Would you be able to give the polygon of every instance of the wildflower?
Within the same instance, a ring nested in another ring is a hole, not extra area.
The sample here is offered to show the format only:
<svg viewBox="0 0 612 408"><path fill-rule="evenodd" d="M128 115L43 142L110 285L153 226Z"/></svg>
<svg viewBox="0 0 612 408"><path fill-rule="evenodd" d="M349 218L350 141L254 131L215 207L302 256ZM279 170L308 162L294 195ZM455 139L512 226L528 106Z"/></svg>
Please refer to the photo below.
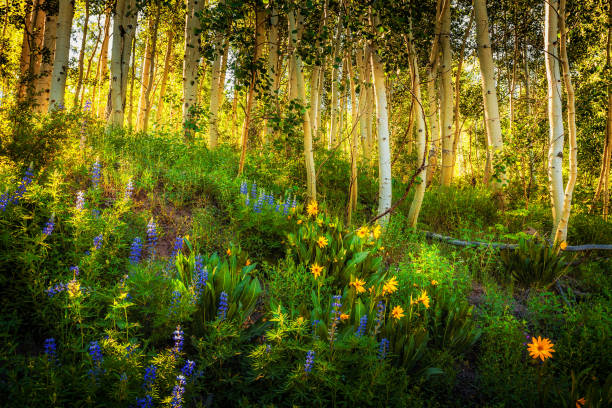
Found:
<svg viewBox="0 0 612 408"><path fill-rule="evenodd" d="M549 339L546 338L542 339L539 335L537 339L533 336L532 341L528 346L528 350L531 357L535 359L539 358L543 361L553 356L551 353L556 352L553 348L554 344L551 343Z"/></svg>
<svg viewBox="0 0 612 408"><path fill-rule="evenodd" d="M170 256L171 259L173 259L177 256L179 251L182 250L183 243L184 241L182 237L178 236L175 241L173 250Z"/></svg>
<svg viewBox="0 0 612 408"><path fill-rule="evenodd" d="M73 279L77 279L76 278L79 274L79 267L77 266L73 266L69 268L69 271L73 273Z"/></svg>
<svg viewBox="0 0 612 408"><path fill-rule="evenodd" d="M322 236L318 238L317 243L320 248L323 248L327 246L328 244L328 239L324 236Z"/></svg>
<svg viewBox="0 0 612 408"><path fill-rule="evenodd" d="M75 279L73 279L67 284L66 289L68 293L70 298L74 298L79 296L81 293L80 283Z"/></svg>
<svg viewBox="0 0 612 408"><path fill-rule="evenodd" d="M562 250L565 250L566 249L568 245L566 241L564 241L560 244L559 248Z"/></svg>
<svg viewBox="0 0 612 408"><path fill-rule="evenodd" d="M94 188L97 188L100 180L101 174L101 165L97 159L92 166L91 173L92 185L93 183Z"/></svg>
<svg viewBox="0 0 612 408"><path fill-rule="evenodd" d="M44 228L42 232L44 234L42 235L49 236L53 232L55 224L53 214L49 219Z"/></svg>
<svg viewBox="0 0 612 408"><path fill-rule="evenodd" d="M171 403L171 408L178 408L182 407L183 397L185 390L184 386L185 384L185 378L182 374L177 377L177 383L174 387L171 396L172 396Z"/></svg>
<svg viewBox="0 0 612 408"><path fill-rule="evenodd" d="M246 181L242 181L240 188L240 194L243 195L247 195L248 191L248 183Z"/></svg>
<svg viewBox="0 0 612 408"><path fill-rule="evenodd" d="M395 276L391 278L383 285L383 289L382 294L384 296L387 294L391 294L398 290L398 282L396 277Z"/></svg>
<svg viewBox="0 0 612 408"><path fill-rule="evenodd" d="M432 286L434 286L438 285L439 282L435 280L432 280L431 283Z"/></svg>
<svg viewBox="0 0 612 408"><path fill-rule="evenodd" d="M576 408L583 408L585 406L586 402L585 398L583 397L577 400L576 401Z"/></svg>
<svg viewBox="0 0 612 408"><path fill-rule="evenodd" d="M131 199L133 192L134 188L133 183L133 181L131 177L128 181L127 185L126 183L125 194L125 199L127 200Z"/></svg>
<svg viewBox="0 0 612 408"><path fill-rule="evenodd" d="M350 316L350 315L343 313L340 316L340 318L342 321L347 320Z"/></svg>
<svg viewBox="0 0 612 408"><path fill-rule="evenodd" d="M142 241L140 237L135 237L133 241L131 246L131 250L129 258L131 264L136 264L140 261L142 249Z"/></svg>
<svg viewBox="0 0 612 408"><path fill-rule="evenodd" d="M299 225L302 224L303 221L300 219L299 219L295 222Z"/></svg>
<svg viewBox="0 0 612 408"><path fill-rule="evenodd" d="M194 361L188 360L187 360L181 371L184 377L187 378L191 376L192 375L196 365Z"/></svg>
<svg viewBox="0 0 612 408"><path fill-rule="evenodd" d="M246 259L245 264L245 266L247 266L251 265L251 263L250 259Z"/></svg>
<svg viewBox="0 0 612 408"><path fill-rule="evenodd" d="M28 186L31 184L33 176L32 169L30 166L26 171L21 181L19 186L13 195L12 200L13 204L18 204L19 200L22 198L26 191Z"/></svg>
<svg viewBox="0 0 612 408"><path fill-rule="evenodd" d="M195 258L194 273L194 277L195 285L194 290L196 298L200 299L204 291L208 277L208 272L206 267L203 267L203 260L201 255L197 255Z"/></svg>
<svg viewBox="0 0 612 408"><path fill-rule="evenodd" d="M379 360L383 360L385 359L389 349L389 340L385 338L383 338L380 342L379 344L378 357Z"/></svg>
<svg viewBox="0 0 612 408"><path fill-rule="evenodd" d="M95 250L97 250L101 248L103 239L103 235L101 234L97 235L99 236L94 237L93 242L93 246Z"/></svg>
<svg viewBox="0 0 612 408"><path fill-rule="evenodd" d="M231 248L229 248L226 250L226 254L229 256L231 256L232 253Z"/></svg>
<svg viewBox="0 0 612 408"><path fill-rule="evenodd" d="M151 395L148 395L148 394L143 398L137 399L136 404L137 404L137 408L153 408L153 403Z"/></svg>
<svg viewBox="0 0 612 408"><path fill-rule="evenodd" d="M155 254L155 246L157 242L158 238L157 232L156 229L156 225L153 219L151 219L148 224L147 227L147 246L149 249L149 255L151 259Z"/></svg>
<svg viewBox="0 0 612 408"><path fill-rule="evenodd" d="M295 210L295 209L297 205L297 197L295 196L294 195L293 200L291 205L291 209L294 210Z"/></svg>
<svg viewBox="0 0 612 408"><path fill-rule="evenodd" d="M403 317L404 317L404 312L403 308L399 305L393 308L391 312L392 317L398 320Z"/></svg>
<svg viewBox="0 0 612 408"><path fill-rule="evenodd" d="M313 340L314 340L318 338L316 331L316 329L318 325L320 322L320 320L316 319L312 322L312 334Z"/></svg>
<svg viewBox="0 0 612 408"><path fill-rule="evenodd" d="M254 182L252 186L251 193L251 195L253 199L256 198L257 194L257 186L255 182Z"/></svg>
<svg viewBox="0 0 612 408"><path fill-rule="evenodd" d="M65 290L66 290L66 284L62 283L60 283L52 287L51 287L47 289L47 293L49 297L52 297L57 294Z"/></svg>
<svg viewBox="0 0 612 408"><path fill-rule="evenodd" d="M85 202L84 193L83 191L79 191L77 192L76 209L79 210L83 210L84 208Z"/></svg>
<svg viewBox="0 0 612 408"><path fill-rule="evenodd" d="M314 361L315 356L315 352L313 350L309 350L307 353L305 365L304 367L305 371L307 374L311 372Z"/></svg>
<svg viewBox="0 0 612 408"><path fill-rule="evenodd" d="M380 225L378 223L372 230L372 234L375 239L377 239L381 236L382 230Z"/></svg>
<svg viewBox="0 0 612 408"><path fill-rule="evenodd" d="M44 345L44 352L47 357L49 361L55 361L57 358L57 351L56 342L54 338L49 338L45 340Z"/></svg>
<svg viewBox="0 0 612 408"><path fill-rule="evenodd" d="M375 325L374 334L377 334L384 321L385 308L385 304L383 301L379 301L377 305L377 312Z"/></svg>
<svg viewBox="0 0 612 408"><path fill-rule="evenodd" d="M363 293L366 291L364 287L365 283L365 281L358 278L356 278L355 281L351 282L350 282L349 286L353 286L355 289L357 294Z"/></svg>
<svg viewBox="0 0 612 408"><path fill-rule="evenodd" d="M176 308L180 306L181 301L181 297L182 295L180 291L173 291L173 295L169 308L169 314L173 316L176 312Z"/></svg>
<svg viewBox="0 0 612 408"><path fill-rule="evenodd" d="M268 354L271 352L271 346L270 344L266 344L265 352Z"/></svg>
<svg viewBox="0 0 612 408"><path fill-rule="evenodd" d="M183 348L184 340L184 333L181 329L180 325L178 325L176 330L173 333L174 346L172 350L173 354L177 354L181 352Z"/></svg>
<svg viewBox="0 0 612 408"><path fill-rule="evenodd" d="M226 317L228 309L228 305L227 300L228 302L228 296L226 292L222 291L220 295L219 305L218 310L218 316L220 320L224 320Z"/></svg>
<svg viewBox="0 0 612 408"><path fill-rule="evenodd" d="M362 226L362 227L358 229L356 233L358 237L362 239L366 237L368 235L369 231L367 226Z"/></svg>
<svg viewBox="0 0 612 408"><path fill-rule="evenodd" d="M422 291L419 297L416 301L417 303L421 303L427 308L431 307L430 306L429 301L430 303L430 299L427 294L426 291Z"/></svg>
<svg viewBox="0 0 612 408"><path fill-rule="evenodd" d="M93 363L98 366L103 362L103 357L101 349L97 341L91 341L90 344L88 351Z"/></svg>
<svg viewBox="0 0 612 408"><path fill-rule="evenodd" d="M283 215L287 215L290 207L291 205L291 200L290 195L288 195L284 204L283 205Z"/></svg>
<svg viewBox="0 0 612 408"><path fill-rule="evenodd" d="M9 202L9 196L8 192L6 192L0 196L0 209L4 212Z"/></svg>
<svg viewBox="0 0 612 408"><path fill-rule="evenodd" d="M357 337L361 337L366 334L365 333L366 331L368 318L367 315L363 315L360 319L360 323L357 331L356 334Z"/></svg>
<svg viewBox="0 0 612 408"><path fill-rule="evenodd" d="M318 212L318 203L315 201L311 201L309 205L308 203L307 210L307 214L310 216L316 216Z"/></svg>
<svg viewBox="0 0 612 408"><path fill-rule="evenodd" d="M315 279L317 279L321 274L324 269L324 267L323 266L319 266L317 263L313 263L315 264L311 265L311 272L314 276Z"/></svg>

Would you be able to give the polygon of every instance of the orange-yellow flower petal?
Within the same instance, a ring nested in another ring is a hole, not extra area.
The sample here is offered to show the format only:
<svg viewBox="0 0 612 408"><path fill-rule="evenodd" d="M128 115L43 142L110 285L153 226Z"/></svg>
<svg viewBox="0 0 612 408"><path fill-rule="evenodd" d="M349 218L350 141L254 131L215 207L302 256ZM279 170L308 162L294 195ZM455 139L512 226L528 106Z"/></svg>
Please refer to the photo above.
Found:
<svg viewBox="0 0 612 408"><path fill-rule="evenodd" d="M539 358L543 361L547 359L552 357L552 353L556 351L553 348L554 344L551 343L549 339L545 338L543 340L540 336L532 338L532 343L528 344L528 350L531 357L535 359Z"/></svg>
<svg viewBox="0 0 612 408"><path fill-rule="evenodd" d="M355 281L351 282L350 282L349 286L351 286L355 287L356 291L358 294L366 292L365 291L365 287L364 289L365 281L358 278L356 278Z"/></svg>
<svg viewBox="0 0 612 408"><path fill-rule="evenodd" d="M392 317L398 320L403 317L404 317L404 312L403 308L399 305L393 308L391 312Z"/></svg>
<svg viewBox="0 0 612 408"><path fill-rule="evenodd" d="M307 214L310 216L316 216L318 212L318 203L315 201L311 201L309 205L308 203L307 210Z"/></svg>
<svg viewBox="0 0 612 408"><path fill-rule="evenodd" d="M324 268L324 267L317 264L318 263L313 263L315 264L311 265L311 272L314 276L316 280L321 274Z"/></svg>
<svg viewBox="0 0 612 408"><path fill-rule="evenodd" d="M322 236L318 238L317 243L320 248L325 248L328 244L328 239L324 236Z"/></svg>
<svg viewBox="0 0 612 408"><path fill-rule="evenodd" d="M383 288L382 295L384 296L387 294L391 294L398 290L398 282L396 277L393 277L383 284Z"/></svg>

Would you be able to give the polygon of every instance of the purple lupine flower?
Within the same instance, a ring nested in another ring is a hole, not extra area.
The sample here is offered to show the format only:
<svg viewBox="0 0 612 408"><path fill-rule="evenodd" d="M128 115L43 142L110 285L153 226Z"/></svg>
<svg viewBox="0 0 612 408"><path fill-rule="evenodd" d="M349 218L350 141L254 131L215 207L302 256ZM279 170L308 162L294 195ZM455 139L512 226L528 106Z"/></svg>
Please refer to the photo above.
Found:
<svg viewBox="0 0 612 408"><path fill-rule="evenodd" d="M357 337L361 337L364 335L365 335L367 325L367 321L368 319L367 315L363 315L360 319L360 323L357 331L356 334Z"/></svg>
<svg viewBox="0 0 612 408"><path fill-rule="evenodd" d="M378 333L383 322L384 321L385 305L383 301L379 301L377 305L377 312L375 324L374 335L378 334Z"/></svg>
<svg viewBox="0 0 612 408"><path fill-rule="evenodd" d="M92 166L91 173L91 178L94 188L97 188L99 184L101 176L101 165L97 159Z"/></svg>
<svg viewBox="0 0 612 408"><path fill-rule="evenodd" d="M389 340L385 338L383 338L380 342L379 344L378 357L379 360L383 360L385 359L389 349Z"/></svg>
<svg viewBox="0 0 612 408"><path fill-rule="evenodd" d="M185 378L189 378L193 374L196 365L194 361L188 360L187 360L185 364L181 370L182 373Z"/></svg>
<svg viewBox="0 0 612 408"><path fill-rule="evenodd" d="M142 241L140 237L135 237L131 245L131 249L130 253L129 260L131 264L136 264L140 261L142 249Z"/></svg>
<svg viewBox="0 0 612 408"><path fill-rule="evenodd" d="M179 251L182 250L183 244L184 241L182 237L178 236L175 241L175 242L173 250L171 254L171 259L173 259L177 256Z"/></svg>
<svg viewBox="0 0 612 408"><path fill-rule="evenodd" d="M77 192L76 209L79 210L83 210L85 205L85 200L84 193L83 191L79 191Z"/></svg>
<svg viewBox="0 0 612 408"><path fill-rule="evenodd" d="M195 258L194 275L193 279L195 283L194 286L194 294L196 299L200 299L204 291L208 277L208 273L207 268L203 266L203 259L201 255L197 255Z"/></svg>
<svg viewBox="0 0 612 408"><path fill-rule="evenodd" d="M103 240L103 234L99 234L98 236L94 237L93 242L93 247L95 250L99 250L101 248Z"/></svg>
<svg viewBox="0 0 612 408"><path fill-rule="evenodd" d="M145 369L145 373L144 377L143 388L147 389L151 389L155 380L156 380L157 376L157 368L155 365L151 364L150 366Z"/></svg>
<svg viewBox="0 0 612 408"><path fill-rule="evenodd" d="M32 169L30 166L26 171L21 181L19 186L13 195L12 200L13 204L18 204L19 200L21 199L27 190L27 186L31 184L33 177Z"/></svg>
<svg viewBox="0 0 612 408"><path fill-rule="evenodd" d="M44 352L47 357L49 361L56 361L57 357L57 349L56 342L54 338L47 338L44 343Z"/></svg>
<svg viewBox="0 0 612 408"><path fill-rule="evenodd" d="M228 305L227 300L228 302L228 296L226 292L222 291L220 295L219 305L218 310L218 318L223 321L226 317L228 309Z"/></svg>
<svg viewBox="0 0 612 408"><path fill-rule="evenodd" d="M183 401L183 395L185 391L185 378L182 374L177 377L177 383L174 387L172 392L171 407L174 408L181 408Z"/></svg>
<svg viewBox="0 0 612 408"><path fill-rule="evenodd" d="M254 181L251 190L251 195L253 199L256 198L257 194L257 185Z"/></svg>
<svg viewBox="0 0 612 408"><path fill-rule="evenodd" d="M73 278L77 278L75 277L79 276L79 267L77 266L73 266L69 268L69 271L73 273Z"/></svg>
<svg viewBox="0 0 612 408"><path fill-rule="evenodd" d="M306 360L304 368L305 369L305 373L307 374L311 372L314 361L315 356L315 352L313 350L309 350L307 353Z"/></svg>
<svg viewBox="0 0 612 408"><path fill-rule="evenodd" d="M103 361L103 357L101 349L98 342L96 341L91 341L89 347L88 352L92 359L92 361L95 365L99 366Z"/></svg>
<svg viewBox="0 0 612 408"><path fill-rule="evenodd" d="M181 329L180 325L178 325L176 330L173 333L174 346L172 350L173 354L177 354L181 352L182 352L184 341L184 333Z"/></svg>
<svg viewBox="0 0 612 408"><path fill-rule="evenodd" d="M329 340L332 345L335 340L336 331L340 318L341 313L340 308L342 307L341 300L341 295L334 295L333 298L331 316L331 324L328 332L329 336Z"/></svg>
<svg viewBox="0 0 612 408"><path fill-rule="evenodd" d="M153 403L151 395L146 394L145 397L137 399L136 403L137 408L153 408Z"/></svg>
<svg viewBox="0 0 612 408"><path fill-rule="evenodd" d="M169 308L169 314L172 315L176 314L176 308L180 306L181 301L181 297L182 295L180 291L173 291L173 294Z"/></svg>
<svg viewBox="0 0 612 408"><path fill-rule="evenodd" d="M42 232L44 234L42 235L49 236L53 232L55 224L54 220L54 216L52 215L49 219L44 228Z"/></svg>
<svg viewBox="0 0 612 408"><path fill-rule="evenodd" d="M155 253L155 246L157 242L158 238L158 235L156 229L156 225L153 219L151 219L148 224L147 227L147 247L149 251L149 258L151 259L154 257Z"/></svg>
<svg viewBox="0 0 612 408"><path fill-rule="evenodd" d="M132 178L130 178L126 186L125 191L125 199L127 200L131 199L133 192L134 189L133 182Z"/></svg>
<svg viewBox="0 0 612 408"><path fill-rule="evenodd" d="M243 195L247 195L248 193L248 185L246 181L242 181L240 188L240 194Z"/></svg>
<svg viewBox="0 0 612 408"><path fill-rule="evenodd" d="M59 283L54 286L47 289L47 293L49 297L52 297L66 290L68 286L64 283Z"/></svg>
<svg viewBox="0 0 612 408"><path fill-rule="evenodd" d="M318 338L317 331L318 324L320 323L320 320L316 319L312 322L312 334L313 340L316 340Z"/></svg>
<svg viewBox="0 0 612 408"><path fill-rule="evenodd" d="M6 192L0 196L0 210L2 210L4 212L9 202L9 194L10 193Z"/></svg>

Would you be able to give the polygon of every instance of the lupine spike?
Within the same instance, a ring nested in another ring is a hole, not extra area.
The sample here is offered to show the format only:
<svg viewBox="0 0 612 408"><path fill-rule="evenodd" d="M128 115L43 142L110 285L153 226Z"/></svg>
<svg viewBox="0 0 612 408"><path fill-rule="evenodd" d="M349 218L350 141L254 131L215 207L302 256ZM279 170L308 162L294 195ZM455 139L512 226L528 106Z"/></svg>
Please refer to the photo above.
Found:
<svg viewBox="0 0 612 408"><path fill-rule="evenodd" d="M311 372L314 361L315 356L315 352L313 350L309 350L307 353L306 360L304 368L306 373L307 374Z"/></svg>
<svg viewBox="0 0 612 408"><path fill-rule="evenodd" d="M218 316L220 320L224 320L226 317L228 309L228 296L226 292L222 291L220 295L219 305L218 310Z"/></svg>
<svg viewBox="0 0 612 408"><path fill-rule="evenodd" d="M157 242L158 238L156 227L156 225L153 219L151 219L148 224L147 227L147 247L149 251L149 258L151 259L154 257L155 253L155 246Z"/></svg>
<svg viewBox="0 0 612 408"><path fill-rule="evenodd" d="M133 241L131 246L131 250L129 259L131 264L136 264L140 261L142 250L142 241L140 237L135 237Z"/></svg>
<svg viewBox="0 0 612 408"><path fill-rule="evenodd" d="M49 236L53 232L55 225L54 219L54 215L51 215L42 232L44 234L42 235Z"/></svg>

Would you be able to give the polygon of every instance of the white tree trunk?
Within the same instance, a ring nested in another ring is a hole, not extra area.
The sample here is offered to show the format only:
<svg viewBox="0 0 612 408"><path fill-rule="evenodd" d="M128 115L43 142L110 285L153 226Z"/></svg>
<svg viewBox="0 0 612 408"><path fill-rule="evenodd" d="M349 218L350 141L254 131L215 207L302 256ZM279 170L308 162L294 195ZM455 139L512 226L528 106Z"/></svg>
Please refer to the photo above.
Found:
<svg viewBox="0 0 612 408"><path fill-rule="evenodd" d="M193 136L193 132L191 128L193 124L192 110L197 103L198 83L198 68L200 56L200 35L196 32L200 26L198 14L203 8L204 4L204 0L187 0L187 4L185 26L185 40L183 68L183 124L185 131L185 137L190 140Z"/></svg>
<svg viewBox="0 0 612 408"><path fill-rule="evenodd" d="M553 218L553 233L557 230L557 226L560 220L563 209L563 199L564 201L562 167L563 157L564 135L561 94L561 81L559 68L558 37L558 0L545 1L545 27L544 31L545 61L547 80L549 131L549 143L548 164L549 186L552 204Z"/></svg>
<svg viewBox="0 0 612 408"><path fill-rule="evenodd" d="M279 58L279 43L278 11L273 4L270 4L270 8L268 10L268 54L267 73L272 82L272 87L271 94L274 95L278 91L280 75ZM269 141L273 134L273 129L266 121L265 132L265 140ZM276 99L273 95L272 99Z"/></svg>
<svg viewBox="0 0 612 408"><path fill-rule="evenodd" d="M371 49L370 53L376 103L376 122L378 142L379 158L379 192L378 215L382 214L390 208L392 199L392 187L389 130L387 96L385 82L385 76L382 64L375 49ZM389 214L381 218L381 224L386 224L389 218Z"/></svg>
<svg viewBox="0 0 612 408"><path fill-rule="evenodd" d="M171 67L175 33L172 27L168 31L167 47L166 48L164 60L164 65L161 82L159 98L157 106L156 117L156 121L160 121L163 115L164 101L165 93L166 95L167 82Z"/></svg>
<svg viewBox="0 0 612 408"><path fill-rule="evenodd" d="M478 55L481 74L482 91L487 135L490 144L489 148L492 149L492 160L494 164L503 150L503 143L494 72L494 66L488 29L488 19L486 5L486 0L474 0ZM492 185L495 190L499 190L506 181L505 171L500 169L493 176Z"/></svg>
<svg viewBox="0 0 612 408"><path fill-rule="evenodd" d="M41 66L40 76L36 87L37 91L36 108L37 112L42 113L48 111L50 93L50 89L57 36L58 0L46 0L47 12L45 20L45 24L43 46L43 55Z"/></svg>
<svg viewBox="0 0 612 408"><path fill-rule="evenodd" d="M74 0L60 0L58 13L56 34L57 34L55 55L49 97L49 111L54 111L65 106L64 101L66 82L68 69L70 45L70 39L74 9Z"/></svg>
<svg viewBox="0 0 612 408"><path fill-rule="evenodd" d="M220 96L219 89L222 85L220 84L221 68L223 56L222 43L222 38L219 36L215 42L215 58L212 65L211 78L209 108L209 148L213 149L217 147L218 143L218 112L220 104Z"/></svg>
<svg viewBox="0 0 612 408"><path fill-rule="evenodd" d="M108 76L108 50L110 35L111 8L108 8L105 14L104 35L101 47L99 63L98 62L96 81L94 85L94 91L92 97L96 102L94 106L97 106L97 116L102 119L106 108L106 101L103 100L103 92L104 88L103 86ZM96 86L98 90L97 95L95 91Z"/></svg>
<svg viewBox="0 0 612 408"><path fill-rule="evenodd" d="M442 14L442 20L440 41L442 54L440 67L441 73L441 91L440 122L442 153L441 176L441 184L445 186L450 186L453 175L453 138L454 134L452 129L453 123L453 107L452 68L452 54L450 42L451 14L450 6L445 8Z"/></svg>
<svg viewBox="0 0 612 408"><path fill-rule="evenodd" d="M339 86L338 82L339 70L339 64L337 60L341 44L340 43L341 38L340 36L342 28L341 27L341 20L339 17L337 25L337 30L334 48L334 58L332 62L333 66L331 76L331 100L330 127L328 141L328 149L333 149L337 142L338 127L340 114L339 107Z"/></svg>

